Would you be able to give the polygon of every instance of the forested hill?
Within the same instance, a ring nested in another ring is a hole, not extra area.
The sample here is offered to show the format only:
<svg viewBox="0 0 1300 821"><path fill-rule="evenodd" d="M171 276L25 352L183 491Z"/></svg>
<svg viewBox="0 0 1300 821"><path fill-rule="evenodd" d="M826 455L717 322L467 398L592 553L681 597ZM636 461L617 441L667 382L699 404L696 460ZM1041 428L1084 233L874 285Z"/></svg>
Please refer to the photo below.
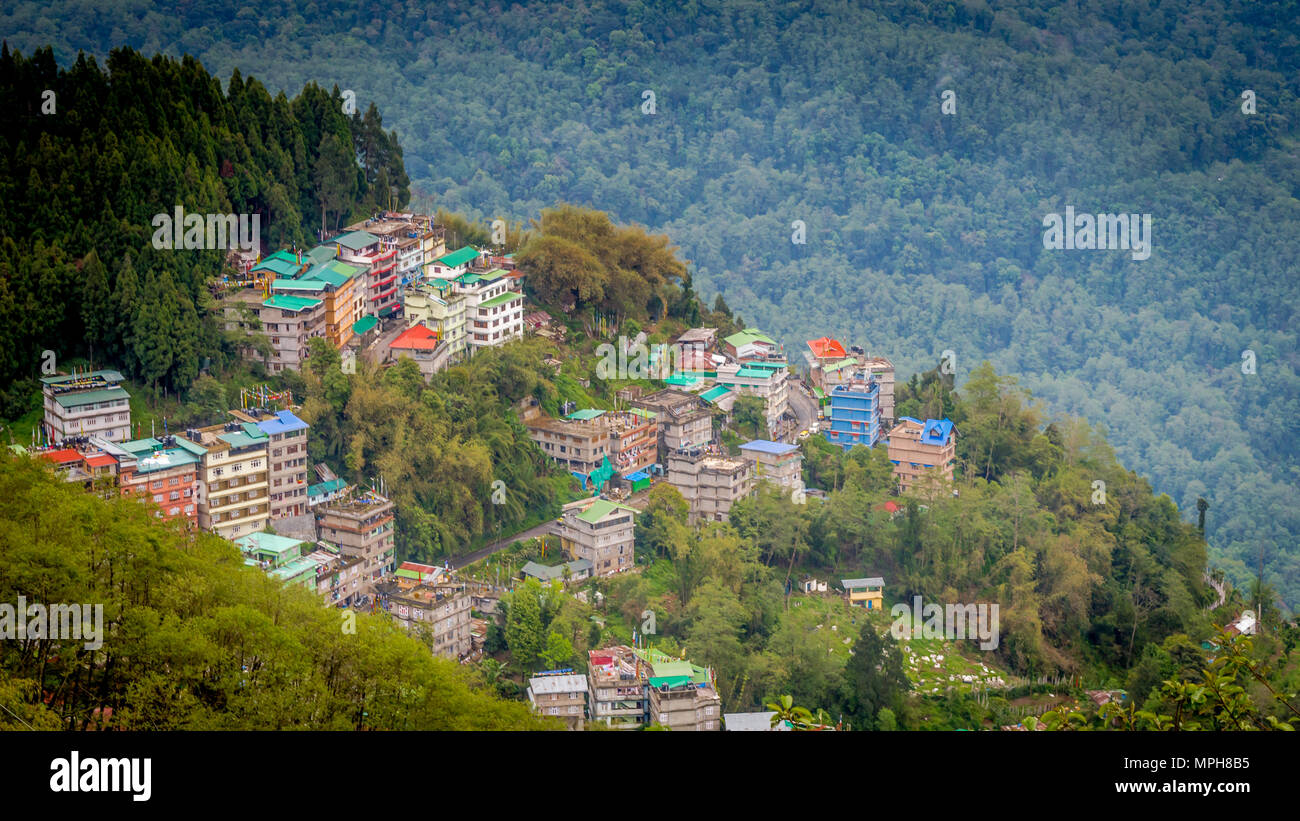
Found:
<svg viewBox="0 0 1300 821"><path fill-rule="evenodd" d="M1188 519L1205 496L1211 558L1243 583L1263 553L1269 579L1293 607L1300 606L1300 465L1295 323L1298 289L1300 32L1298 3L983 2L858 4L846 2L584 2L580 10L544 3L484 4L466 1L364 8L338 2L271 2L233 15L208 3L95 11L63 2L14 4L1 16L10 46L29 52L50 43L61 63L119 45L195 56L222 78L240 67L292 93L310 81L375 100L401 136L414 199L480 215L528 218L559 200L588 204L669 233L694 263L700 293L719 291L744 318L794 344L828 333L892 356L904 378L954 351L959 385L982 359L1014 374L1052 409L1103 423L1122 460L1172 496ZM1081 212L1151 214L1153 250L1144 261L1122 251L1048 251L1042 246L1043 217L1071 206ZM794 220L807 223L807 243L791 243ZM941 94L954 91L955 114L941 113ZM1254 373L1242 372L1245 350L1255 354Z"/></svg>

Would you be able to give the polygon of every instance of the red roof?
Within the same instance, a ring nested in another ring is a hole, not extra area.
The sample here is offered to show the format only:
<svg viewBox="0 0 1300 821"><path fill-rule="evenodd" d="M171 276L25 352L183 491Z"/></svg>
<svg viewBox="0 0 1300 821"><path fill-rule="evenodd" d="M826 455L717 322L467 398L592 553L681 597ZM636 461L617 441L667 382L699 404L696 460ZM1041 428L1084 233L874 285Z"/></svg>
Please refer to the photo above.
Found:
<svg viewBox="0 0 1300 821"><path fill-rule="evenodd" d="M828 337L823 337L816 340L812 340L807 342L815 357L820 358L829 358L834 357L843 358L848 355L840 342Z"/></svg>
<svg viewBox="0 0 1300 821"><path fill-rule="evenodd" d="M422 325L416 324L401 334L391 343L390 348L397 349L420 350L434 350L438 343L438 336L436 332Z"/></svg>
<svg viewBox="0 0 1300 821"><path fill-rule="evenodd" d="M82 461L82 455L74 449L67 448L53 451L45 451L40 453L41 457L57 463L64 464Z"/></svg>
<svg viewBox="0 0 1300 821"><path fill-rule="evenodd" d="M87 465L91 467L102 467L114 464L116 461L112 455L105 453L101 453L90 456L86 458Z"/></svg>
<svg viewBox="0 0 1300 821"><path fill-rule="evenodd" d="M892 501L886 501L882 506L885 511L892 513L896 512L901 509L898 504Z"/></svg>

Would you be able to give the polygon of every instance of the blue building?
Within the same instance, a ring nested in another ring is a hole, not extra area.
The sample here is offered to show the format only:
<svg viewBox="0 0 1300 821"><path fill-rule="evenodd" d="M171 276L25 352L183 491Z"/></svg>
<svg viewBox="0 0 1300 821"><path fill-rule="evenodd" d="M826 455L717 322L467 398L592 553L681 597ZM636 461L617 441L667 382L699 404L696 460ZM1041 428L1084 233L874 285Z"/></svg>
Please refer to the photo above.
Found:
<svg viewBox="0 0 1300 821"><path fill-rule="evenodd" d="M880 438L880 391L878 383L874 376L864 376L834 387L829 393L830 407L829 411L830 429L824 432L826 440L847 450L858 444L873 448Z"/></svg>

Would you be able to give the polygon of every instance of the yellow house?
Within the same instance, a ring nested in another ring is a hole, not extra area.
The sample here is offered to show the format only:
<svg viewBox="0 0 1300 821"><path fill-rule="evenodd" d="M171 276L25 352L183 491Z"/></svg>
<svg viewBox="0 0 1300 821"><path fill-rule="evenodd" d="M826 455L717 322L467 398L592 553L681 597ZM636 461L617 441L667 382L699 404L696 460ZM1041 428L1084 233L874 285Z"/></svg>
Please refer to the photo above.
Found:
<svg viewBox="0 0 1300 821"><path fill-rule="evenodd" d="M883 578L879 577L866 578L841 580L841 584L846 593L850 606L863 606L870 610L883 610Z"/></svg>

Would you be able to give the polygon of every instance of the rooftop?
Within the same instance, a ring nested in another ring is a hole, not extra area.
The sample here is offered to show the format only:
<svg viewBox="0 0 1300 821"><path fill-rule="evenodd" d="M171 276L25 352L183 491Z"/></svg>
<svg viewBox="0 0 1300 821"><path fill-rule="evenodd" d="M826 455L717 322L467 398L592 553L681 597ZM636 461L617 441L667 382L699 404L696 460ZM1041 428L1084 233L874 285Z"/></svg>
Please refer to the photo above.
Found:
<svg viewBox="0 0 1300 821"><path fill-rule="evenodd" d="M784 455L798 450L797 445L767 440L755 439L739 446L742 451L746 450L759 452L776 455Z"/></svg>
<svg viewBox="0 0 1300 821"><path fill-rule="evenodd" d="M440 342L437 332L418 323L400 334L390 345L390 349L411 350L435 350Z"/></svg>
<svg viewBox="0 0 1300 821"><path fill-rule="evenodd" d="M438 263L448 267L459 267L467 264L471 261L479 256L479 251L471 246L466 246L447 254L437 260Z"/></svg>

